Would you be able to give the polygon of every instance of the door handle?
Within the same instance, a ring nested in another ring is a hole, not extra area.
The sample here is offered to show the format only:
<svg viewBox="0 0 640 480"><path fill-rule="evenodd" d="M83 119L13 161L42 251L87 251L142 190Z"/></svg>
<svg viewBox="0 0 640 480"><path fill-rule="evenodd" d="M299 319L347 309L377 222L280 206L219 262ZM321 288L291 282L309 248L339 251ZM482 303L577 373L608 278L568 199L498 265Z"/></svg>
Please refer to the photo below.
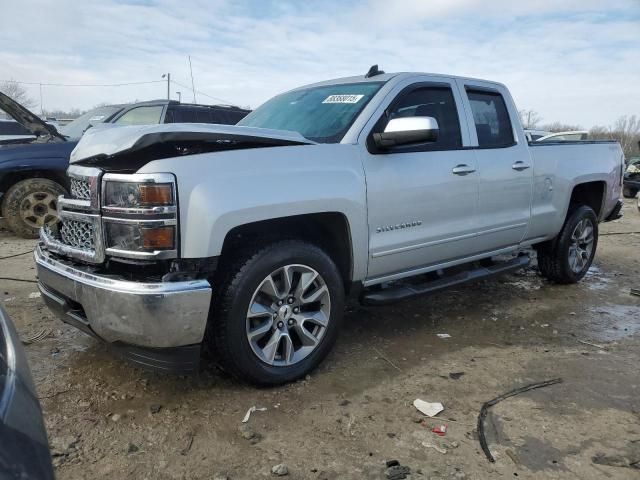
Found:
<svg viewBox="0 0 640 480"><path fill-rule="evenodd" d="M462 176L475 172L476 170L468 165L464 164L459 164L452 169L452 173L458 175L462 175Z"/></svg>
<svg viewBox="0 0 640 480"><path fill-rule="evenodd" d="M517 161L512 165L512 169L518 171L522 171L527 169L530 168L530 165L526 164L525 163L521 161Z"/></svg>

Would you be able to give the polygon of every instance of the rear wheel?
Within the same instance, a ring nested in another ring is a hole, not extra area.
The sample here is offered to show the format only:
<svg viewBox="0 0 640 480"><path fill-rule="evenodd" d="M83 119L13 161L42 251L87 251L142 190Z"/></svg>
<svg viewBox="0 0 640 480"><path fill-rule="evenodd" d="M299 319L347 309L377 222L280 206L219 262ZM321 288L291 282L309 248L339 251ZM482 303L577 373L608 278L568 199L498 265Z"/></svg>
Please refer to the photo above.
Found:
<svg viewBox="0 0 640 480"><path fill-rule="evenodd" d="M208 346L223 368L238 378L260 385L276 385L292 381L304 376L319 364L329 352L336 340L343 314L344 302L344 286L337 267L328 255L315 245L295 240L286 240L238 254L236 264L225 269L224 277L219 280L220 293L214 300L207 336Z"/></svg>
<svg viewBox="0 0 640 480"><path fill-rule="evenodd" d="M575 283L582 279L590 267L596 252L598 237L598 228L597 217L593 209L587 206L580 206L569 215L559 235L552 241L538 247L538 267L543 276L555 282L564 284Z"/></svg>
<svg viewBox="0 0 640 480"><path fill-rule="evenodd" d="M624 198L633 198L637 197L638 189L626 186L624 186L623 189L623 194Z"/></svg>
<svg viewBox="0 0 640 480"><path fill-rule="evenodd" d="M4 196L2 204L2 214L9 228L16 234L24 238L37 238L41 227L58 222L57 207L58 196L65 194L65 189L59 184L51 180L42 178L34 178L20 181L11 187Z"/></svg>

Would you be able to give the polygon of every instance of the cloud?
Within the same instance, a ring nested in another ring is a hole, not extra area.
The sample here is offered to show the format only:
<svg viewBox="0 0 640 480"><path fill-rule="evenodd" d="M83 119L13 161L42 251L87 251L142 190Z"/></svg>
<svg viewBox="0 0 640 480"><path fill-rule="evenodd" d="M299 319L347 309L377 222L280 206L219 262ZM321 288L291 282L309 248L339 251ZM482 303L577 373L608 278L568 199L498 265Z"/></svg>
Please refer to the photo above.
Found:
<svg viewBox="0 0 640 480"><path fill-rule="evenodd" d="M80 83L110 83L159 79L167 71L183 86L172 85L171 92L182 91L183 99L192 100L187 55L191 55L197 88L211 97L199 96L199 102L214 103L214 98L254 107L280 91L320 80L363 73L375 62L387 71L426 71L488 78L508 84L520 107L539 111L545 122L560 121L587 126L610 123L622 114L640 113L640 96L636 92L640 71L637 53L640 46L640 5L635 1L611 0L604 11L601 3L590 0L524 2L463 0L401 1L363 0L350 4L346 2L283 2L214 0L153 1L61 0L55 2L28 0L3 7L3 18L22 19L25 11L33 12L26 34L24 21L6 22L0 32L0 77L35 82ZM160 84L111 88L43 87L44 108L88 108L102 102L112 103L165 97L166 85ZM31 96L39 97L38 87L31 87Z"/></svg>

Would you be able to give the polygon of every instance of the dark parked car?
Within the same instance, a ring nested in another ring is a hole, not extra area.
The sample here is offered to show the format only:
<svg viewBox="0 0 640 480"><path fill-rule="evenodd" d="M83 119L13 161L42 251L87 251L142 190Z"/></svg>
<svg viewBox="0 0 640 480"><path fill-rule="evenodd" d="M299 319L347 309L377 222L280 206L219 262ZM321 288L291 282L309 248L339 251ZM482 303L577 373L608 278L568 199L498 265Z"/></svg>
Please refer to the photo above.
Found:
<svg viewBox="0 0 640 480"><path fill-rule="evenodd" d="M0 480L31 479L45 480L54 478L47 437L41 410L20 340L7 314L0 304Z"/></svg>
<svg viewBox="0 0 640 480"><path fill-rule="evenodd" d="M623 196L626 198L635 198L640 190L640 156L636 157L633 157L629 159L624 175L623 192Z"/></svg>
<svg viewBox="0 0 640 480"><path fill-rule="evenodd" d="M137 125L167 123L204 123L235 124L250 111L231 106L185 104L175 101L159 100L123 105L104 106L91 110L58 130L0 92L0 107L30 132L34 137L17 140L0 141L0 211L10 229L18 235L27 238L36 238L40 227L57 222L57 198L70 188L65 174L71 152L80 138L87 129L100 123L109 123L119 125Z"/></svg>

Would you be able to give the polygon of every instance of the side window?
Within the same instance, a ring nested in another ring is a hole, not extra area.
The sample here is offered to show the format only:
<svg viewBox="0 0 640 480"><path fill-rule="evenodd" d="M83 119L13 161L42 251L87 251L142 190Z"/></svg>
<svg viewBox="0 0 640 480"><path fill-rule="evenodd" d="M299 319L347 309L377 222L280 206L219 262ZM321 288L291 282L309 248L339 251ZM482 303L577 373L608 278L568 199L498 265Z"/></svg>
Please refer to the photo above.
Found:
<svg viewBox="0 0 640 480"><path fill-rule="evenodd" d="M496 148L509 146L514 144L513 130L509 115L503 98L499 93L471 90L467 90L467 94L470 102L477 134L479 147Z"/></svg>
<svg viewBox="0 0 640 480"><path fill-rule="evenodd" d="M162 104L156 106L151 106L137 107L130 110L117 119L114 123L122 125L140 125L159 124L163 108Z"/></svg>
<svg viewBox="0 0 640 480"><path fill-rule="evenodd" d="M457 149L462 147L460 124L454 99L451 89L446 87L421 87L404 94L393 104L388 112L387 121L396 118L420 116L432 117L436 119L439 128L437 141L422 145L420 149Z"/></svg>
<svg viewBox="0 0 640 480"><path fill-rule="evenodd" d="M176 108L175 115L175 123L198 123L197 114L197 110L189 106L181 106L178 108Z"/></svg>

